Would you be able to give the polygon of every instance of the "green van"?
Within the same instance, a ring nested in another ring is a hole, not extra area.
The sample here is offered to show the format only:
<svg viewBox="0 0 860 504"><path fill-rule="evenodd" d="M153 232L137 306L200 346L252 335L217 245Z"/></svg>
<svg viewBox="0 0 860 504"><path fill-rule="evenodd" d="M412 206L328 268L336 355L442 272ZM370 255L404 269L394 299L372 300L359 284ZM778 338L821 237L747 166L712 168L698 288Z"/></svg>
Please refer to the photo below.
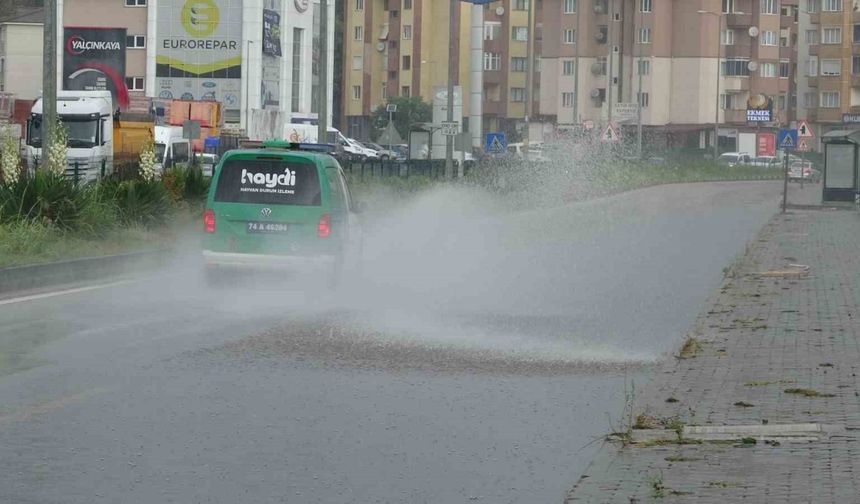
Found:
<svg viewBox="0 0 860 504"><path fill-rule="evenodd" d="M244 269L283 269L301 273L321 270L328 274L328 280L337 282L346 261L356 258L360 252L361 232L343 171L338 162L329 154L331 146L320 144L302 144L279 141L265 141L260 148L229 151L222 157L213 175L204 213L203 257L209 279L217 279L220 271Z"/></svg>

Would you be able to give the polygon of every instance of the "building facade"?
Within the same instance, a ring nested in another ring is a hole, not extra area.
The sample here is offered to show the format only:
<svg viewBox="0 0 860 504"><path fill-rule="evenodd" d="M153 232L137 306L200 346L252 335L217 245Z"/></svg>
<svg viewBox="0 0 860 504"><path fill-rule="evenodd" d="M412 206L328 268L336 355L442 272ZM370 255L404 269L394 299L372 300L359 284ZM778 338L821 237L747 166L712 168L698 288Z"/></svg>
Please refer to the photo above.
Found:
<svg viewBox="0 0 860 504"><path fill-rule="evenodd" d="M39 10L31 13L16 16L0 23L0 92L11 93L17 98L27 100L34 99L39 96L42 85L43 26L42 22L43 12Z"/></svg>
<svg viewBox="0 0 860 504"><path fill-rule="evenodd" d="M790 110L796 93L791 82L796 69L797 39L797 0L543 0L543 41L540 112L561 125L611 123L632 126L638 119L619 115L616 104L641 104L642 124L651 134L665 134L670 144L703 147L713 144L713 122L720 122L719 140L723 150L758 150L757 133L771 133L794 118ZM769 117L748 115L748 105L757 105L770 111ZM770 119L762 122L747 119Z"/></svg>
<svg viewBox="0 0 860 504"><path fill-rule="evenodd" d="M226 121L245 128L254 110L280 110L282 119L291 122L314 122L317 118L321 99L327 99L330 122L333 73L333 50L324 59L320 52L320 1L303 0L58 0L58 82L61 87L75 89L111 88L121 109L138 97L220 101L224 107ZM328 47L334 46L335 5L329 1ZM320 81L322 63L328 65L328 82L323 85Z"/></svg>

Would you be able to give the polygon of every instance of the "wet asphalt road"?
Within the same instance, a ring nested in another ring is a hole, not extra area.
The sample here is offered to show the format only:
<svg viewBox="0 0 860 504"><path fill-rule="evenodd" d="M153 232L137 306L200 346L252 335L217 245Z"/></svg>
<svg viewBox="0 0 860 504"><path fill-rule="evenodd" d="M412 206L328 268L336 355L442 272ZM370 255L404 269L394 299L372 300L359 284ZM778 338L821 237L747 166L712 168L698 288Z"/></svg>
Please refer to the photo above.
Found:
<svg viewBox="0 0 860 504"><path fill-rule="evenodd" d="M643 384L649 363L677 345L721 277L723 269L777 209L779 182L668 185L551 210L479 219L487 231L476 241L474 231L461 237L467 248L454 265L421 256L422 269L410 264L402 242L372 230L364 276L337 294L262 286L208 291L188 261L144 280L72 294L0 306L0 340L20 341L33 368L0 375L0 503L217 503L560 502L598 447L592 441L616 422L624 404L625 380Z"/></svg>

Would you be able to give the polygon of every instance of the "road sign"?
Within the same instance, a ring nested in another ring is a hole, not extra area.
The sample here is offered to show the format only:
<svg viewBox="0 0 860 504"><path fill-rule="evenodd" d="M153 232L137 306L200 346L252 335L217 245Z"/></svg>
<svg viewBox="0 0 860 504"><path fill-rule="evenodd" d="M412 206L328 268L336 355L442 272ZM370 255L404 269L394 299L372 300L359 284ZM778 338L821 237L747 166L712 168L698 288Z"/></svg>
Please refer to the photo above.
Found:
<svg viewBox="0 0 860 504"><path fill-rule="evenodd" d="M799 120L797 125L798 135L799 138L813 138L815 137L814 133L812 129L806 120Z"/></svg>
<svg viewBox="0 0 860 504"><path fill-rule="evenodd" d="M507 150L507 145L505 133L501 132L497 132L493 133L487 133L485 140L485 152L491 154L504 154Z"/></svg>
<svg viewBox="0 0 860 504"><path fill-rule="evenodd" d="M185 120L183 123L183 132L182 139L199 139L201 132L201 125L200 121L192 120Z"/></svg>
<svg viewBox="0 0 860 504"><path fill-rule="evenodd" d="M810 150L807 139L805 138L799 138L796 150L798 152L809 152Z"/></svg>
<svg viewBox="0 0 860 504"><path fill-rule="evenodd" d="M601 134L601 142L617 142L620 140L620 136L614 126L610 122Z"/></svg>
<svg viewBox="0 0 860 504"><path fill-rule="evenodd" d="M582 123L585 130L592 130L594 127L594 122L591 120L586 120Z"/></svg>
<svg viewBox="0 0 860 504"><path fill-rule="evenodd" d="M613 117L617 120L621 121L635 119L638 115L638 104L634 102L635 103L627 103L621 102L614 105L614 115Z"/></svg>
<svg viewBox="0 0 860 504"><path fill-rule="evenodd" d="M442 135L447 136L455 136L460 133L459 128L459 122L449 122L445 121L447 122L442 122L440 127Z"/></svg>
<svg viewBox="0 0 860 504"><path fill-rule="evenodd" d="M779 130L777 145L779 148L785 151L794 151L798 144L798 129L787 129L783 128Z"/></svg>
<svg viewBox="0 0 860 504"><path fill-rule="evenodd" d="M397 105L395 104L388 104L386 107L386 111L389 113L396 113L397 109Z"/></svg>

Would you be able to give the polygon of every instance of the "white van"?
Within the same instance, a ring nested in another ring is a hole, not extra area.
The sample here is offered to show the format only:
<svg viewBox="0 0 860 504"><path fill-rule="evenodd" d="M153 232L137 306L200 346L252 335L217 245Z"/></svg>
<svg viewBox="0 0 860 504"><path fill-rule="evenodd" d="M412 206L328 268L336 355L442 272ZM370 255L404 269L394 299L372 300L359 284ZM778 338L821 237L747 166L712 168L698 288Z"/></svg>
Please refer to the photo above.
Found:
<svg viewBox="0 0 860 504"><path fill-rule="evenodd" d="M176 126L155 126L154 137L155 135L155 145L156 163L155 170L158 175L165 169L169 169L177 164L186 164L190 162L191 156L191 145L189 140L182 138L182 127Z"/></svg>
<svg viewBox="0 0 860 504"><path fill-rule="evenodd" d="M303 124L289 123L284 125L283 140L298 143L320 143L318 137L318 126L309 124ZM349 157L356 159L363 159L368 156L364 148L354 144L348 139L338 130L332 127L328 127L326 143L334 145Z"/></svg>

